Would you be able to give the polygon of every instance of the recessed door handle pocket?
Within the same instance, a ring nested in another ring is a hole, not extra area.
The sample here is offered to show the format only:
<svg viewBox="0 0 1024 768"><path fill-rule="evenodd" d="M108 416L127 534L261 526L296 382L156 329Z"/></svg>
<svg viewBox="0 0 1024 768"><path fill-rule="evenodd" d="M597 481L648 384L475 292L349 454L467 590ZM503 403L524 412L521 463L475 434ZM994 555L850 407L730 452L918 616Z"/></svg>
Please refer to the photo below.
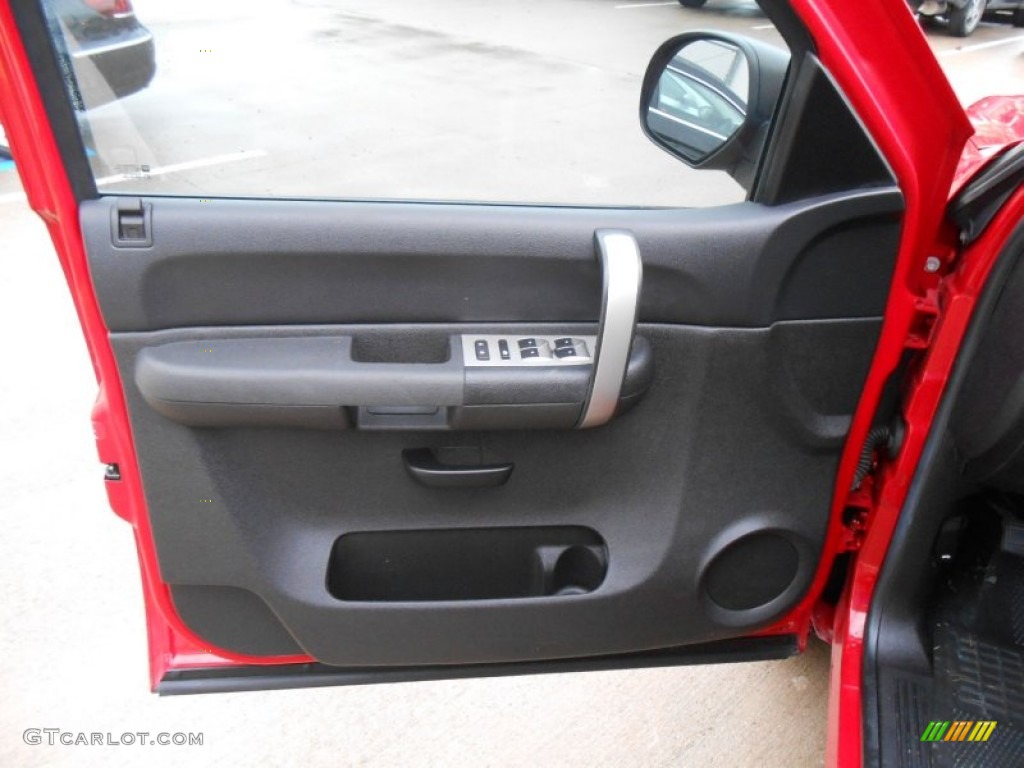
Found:
<svg viewBox="0 0 1024 768"><path fill-rule="evenodd" d="M514 469L514 463L504 463L469 465L446 464L439 461L430 448L403 450L402 456L406 471L415 481L424 486L434 488L480 488L501 486L507 482Z"/></svg>

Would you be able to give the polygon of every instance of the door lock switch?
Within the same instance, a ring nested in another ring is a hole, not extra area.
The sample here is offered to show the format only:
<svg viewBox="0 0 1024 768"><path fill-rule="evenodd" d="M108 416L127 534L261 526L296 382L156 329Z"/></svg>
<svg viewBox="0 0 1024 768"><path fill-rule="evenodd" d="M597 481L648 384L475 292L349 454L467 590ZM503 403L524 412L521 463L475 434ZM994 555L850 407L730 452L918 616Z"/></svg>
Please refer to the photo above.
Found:
<svg viewBox="0 0 1024 768"><path fill-rule="evenodd" d="M476 340L474 344L476 359L482 361L486 361L490 360L489 346L487 340Z"/></svg>
<svg viewBox="0 0 1024 768"><path fill-rule="evenodd" d="M152 214L152 205L144 202L139 198L124 197L118 199L117 204L111 207L111 238L113 246L122 248L133 247L149 247L153 245L151 220Z"/></svg>
<svg viewBox="0 0 1024 768"><path fill-rule="evenodd" d="M498 341L499 353L501 360L510 360L511 356L508 341L505 339L501 339Z"/></svg>

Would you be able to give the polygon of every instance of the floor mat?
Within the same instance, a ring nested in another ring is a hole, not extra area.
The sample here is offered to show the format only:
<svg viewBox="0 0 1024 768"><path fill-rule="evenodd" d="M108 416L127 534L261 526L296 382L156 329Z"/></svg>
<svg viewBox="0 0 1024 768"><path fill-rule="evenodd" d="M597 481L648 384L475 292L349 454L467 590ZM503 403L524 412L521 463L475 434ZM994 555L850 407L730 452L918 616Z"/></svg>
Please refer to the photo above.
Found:
<svg viewBox="0 0 1024 768"><path fill-rule="evenodd" d="M955 767L1018 768L1024 765L1024 650L1016 646L997 645L981 639L965 629L942 623L935 628L934 655L935 685L930 720L951 723L950 727L940 728L941 740L927 744L933 765L940 768ZM990 731L985 741L970 741L971 737L984 736L986 730ZM985 722L995 722L990 730L978 724ZM957 729L956 723L971 723Z"/></svg>

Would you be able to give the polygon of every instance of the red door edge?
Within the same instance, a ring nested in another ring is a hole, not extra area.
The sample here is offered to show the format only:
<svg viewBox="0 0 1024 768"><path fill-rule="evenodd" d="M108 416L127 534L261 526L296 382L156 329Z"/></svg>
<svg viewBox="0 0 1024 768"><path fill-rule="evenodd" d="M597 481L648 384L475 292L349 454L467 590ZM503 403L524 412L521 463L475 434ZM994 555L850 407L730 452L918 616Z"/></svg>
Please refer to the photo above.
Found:
<svg viewBox="0 0 1024 768"><path fill-rule="evenodd" d="M864 631L875 585L932 424L979 297L996 260L1024 216L1024 191L1022 187L1010 198L982 236L961 255L953 271L936 291L936 301L942 309L928 348L907 385L902 402L906 431L902 448L896 459L881 466L874 481L868 521L862 545L857 555L841 610L837 611L832 659L828 753L827 765L860 766L862 759L862 695Z"/></svg>
<svg viewBox="0 0 1024 768"><path fill-rule="evenodd" d="M86 341L99 389L92 415L93 426L100 462L118 465L120 480L106 480L107 492L112 509L133 526L141 572L149 642L150 684L153 689L170 668L310 662L309 656L250 657L212 647L189 630L180 619L172 603L168 587L161 578L118 369L91 282L78 217L78 208L9 4L0 4L0 112L30 207L44 220L63 270Z"/></svg>
<svg viewBox="0 0 1024 768"><path fill-rule="evenodd" d="M829 528L819 570L805 601L784 622L799 622L812 613L836 556L845 549L858 549L847 588L834 615L826 766L860 767L863 755L862 702L863 632L875 582L935 410L976 297L991 265L992 244L1001 241L1024 200L1021 193L958 264L959 280L948 280L940 297L940 275L957 256L956 234L943 220L958 163L973 128L906 3L901 0L863 0L857 3L791 0L818 46L818 55L845 94L892 168L905 200L905 222L879 342L846 442L835 483ZM932 343L921 374L904 400L907 420L912 419L898 461L880 477L873 496L868 483L853 500L849 492L861 449L866 439L884 386L908 347L920 349ZM859 530L851 531L842 522L851 501L865 513ZM936 273L924 269L929 257L938 257L943 267Z"/></svg>
<svg viewBox="0 0 1024 768"><path fill-rule="evenodd" d="M923 268L929 257L938 256L944 265L950 263L956 252L955 234L942 222L956 168L973 129L914 16L903 0L863 0L857 3L790 0L817 44L819 57L846 96L891 167L905 199L904 226L878 344L846 442L835 481L829 524L819 566L806 597L790 614L758 634L796 632L805 637L811 619L832 616L832 607L817 604L838 554L859 548L862 531L844 526L844 514L851 505L861 510L866 502L863 492L851 499L848 492L883 389L907 347L921 348L923 334L934 320L933 294L940 278Z"/></svg>

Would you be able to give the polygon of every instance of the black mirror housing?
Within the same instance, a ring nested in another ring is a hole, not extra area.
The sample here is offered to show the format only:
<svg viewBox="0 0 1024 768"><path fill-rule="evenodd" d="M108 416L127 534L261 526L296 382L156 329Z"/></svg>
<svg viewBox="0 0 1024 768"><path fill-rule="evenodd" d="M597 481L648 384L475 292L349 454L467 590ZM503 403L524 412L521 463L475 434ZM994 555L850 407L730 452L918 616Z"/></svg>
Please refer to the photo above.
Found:
<svg viewBox="0 0 1024 768"><path fill-rule="evenodd" d="M697 31L678 35L663 43L654 54L644 76L640 102L640 121L644 132L652 142L693 168L726 170L749 194L786 77L790 59L789 52L761 41L721 32ZM719 59L731 56L722 69L712 61L717 50Z"/></svg>

